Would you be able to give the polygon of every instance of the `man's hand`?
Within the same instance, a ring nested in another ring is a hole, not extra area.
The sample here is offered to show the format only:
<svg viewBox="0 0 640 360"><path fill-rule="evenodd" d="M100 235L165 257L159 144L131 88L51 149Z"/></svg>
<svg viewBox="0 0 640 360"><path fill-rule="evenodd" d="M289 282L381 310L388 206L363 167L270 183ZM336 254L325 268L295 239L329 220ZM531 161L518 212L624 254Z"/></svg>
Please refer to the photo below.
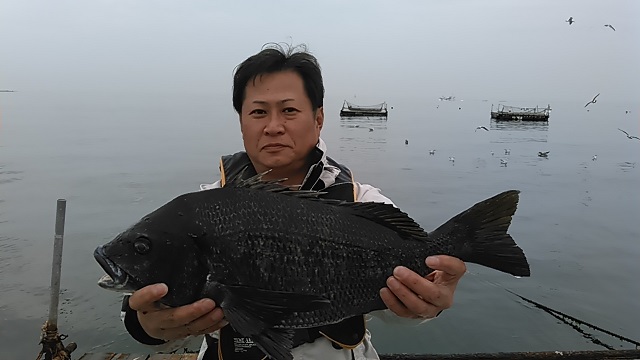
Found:
<svg viewBox="0 0 640 360"><path fill-rule="evenodd" d="M410 318L432 318L436 316L443 310L452 306L455 289L460 279L466 271L465 263L454 257L442 255L427 257L426 262L427 266L435 271L424 277L404 267L400 266L395 268L392 276L387 279L387 287L380 290L380 295L383 301L392 312L401 317Z"/></svg>
<svg viewBox="0 0 640 360"><path fill-rule="evenodd" d="M222 309L216 306L212 299L202 299L191 304L175 308L169 308L157 302L168 293L168 287L164 284L153 284L140 289L134 292L129 299L129 307L137 312L138 319L142 327L148 335L154 338L165 340L181 339L191 335L201 335L215 331L227 325Z"/></svg>

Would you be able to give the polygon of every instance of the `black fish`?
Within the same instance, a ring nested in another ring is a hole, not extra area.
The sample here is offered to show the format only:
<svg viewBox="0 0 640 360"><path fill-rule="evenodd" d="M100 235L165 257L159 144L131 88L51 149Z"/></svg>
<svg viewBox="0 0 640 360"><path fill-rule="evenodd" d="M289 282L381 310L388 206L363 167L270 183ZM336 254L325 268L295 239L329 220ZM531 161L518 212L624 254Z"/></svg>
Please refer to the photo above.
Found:
<svg viewBox="0 0 640 360"><path fill-rule="evenodd" d="M329 325L354 316L386 308L378 293L396 266L402 265L422 274L430 273L424 262L425 257L436 254L453 255L465 261L480 264L518 276L530 276L529 266L523 252L506 232L517 207L519 190L506 191L471 207L428 234L405 213L391 205L378 203L353 203L319 198L323 193L290 190L274 181L261 181L261 174L250 179L230 181L225 187L185 194L176 198L143 218L110 242L95 249L95 258L108 275L100 279L99 286L110 290L131 291L153 283L165 282L170 290L161 302L170 306L185 305L204 297L212 298L223 310L230 325L244 336L251 337L265 353L276 359L291 359L291 329Z"/></svg>

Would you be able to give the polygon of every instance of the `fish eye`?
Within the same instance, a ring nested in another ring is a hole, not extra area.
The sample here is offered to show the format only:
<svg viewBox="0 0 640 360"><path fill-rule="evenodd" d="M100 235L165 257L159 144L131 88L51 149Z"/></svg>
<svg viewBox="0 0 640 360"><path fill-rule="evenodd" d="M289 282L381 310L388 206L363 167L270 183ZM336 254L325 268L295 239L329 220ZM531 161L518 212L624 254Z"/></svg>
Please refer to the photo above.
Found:
<svg viewBox="0 0 640 360"><path fill-rule="evenodd" d="M134 243L134 248L137 253L141 255L143 255L147 253L151 250L151 245L149 240L145 237L138 237Z"/></svg>

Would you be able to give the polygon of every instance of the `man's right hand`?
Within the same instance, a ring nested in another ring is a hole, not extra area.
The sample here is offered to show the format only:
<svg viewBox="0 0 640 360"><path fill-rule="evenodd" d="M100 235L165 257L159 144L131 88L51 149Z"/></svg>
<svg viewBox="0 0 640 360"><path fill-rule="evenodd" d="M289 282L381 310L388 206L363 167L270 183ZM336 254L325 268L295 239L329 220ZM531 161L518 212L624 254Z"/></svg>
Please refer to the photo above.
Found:
<svg viewBox="0 0 640 360"><path fill-rule="evenodd" d="M221 308L217 307L213 300L205 298L188 305L172 308L162 305L158 301L168 293L168 287L161 283L147 286L136 291L129 297L129 307L137 313L139 323L148 335L156 339L169 340L180 339L192 335L200 335L210 333L219 329L228 324Z"/></svg>

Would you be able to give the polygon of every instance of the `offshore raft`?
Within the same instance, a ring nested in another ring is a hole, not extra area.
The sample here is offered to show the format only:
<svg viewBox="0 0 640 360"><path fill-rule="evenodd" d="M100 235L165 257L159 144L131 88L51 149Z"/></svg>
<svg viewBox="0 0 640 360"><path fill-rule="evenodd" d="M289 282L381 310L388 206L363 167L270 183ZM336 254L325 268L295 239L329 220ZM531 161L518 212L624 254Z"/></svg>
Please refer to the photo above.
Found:
<svg viewBox="0 0 640 360"><path fill-rule="evenodd" d="M532 107L518 107L499 104L494 111L494 106L492 103L491 112L491 119L507 121L548 121L551 109L549 104L546 108Z"/></svg>
<svg viewBox="0 0 640 360"><path fill-rule="evenodd" d="M378 117L387 118L388 113L387 108L386 102L374 105L370 105L364 106L351 103L345 100L341 109L340 114L341 117Z"/></svg>

